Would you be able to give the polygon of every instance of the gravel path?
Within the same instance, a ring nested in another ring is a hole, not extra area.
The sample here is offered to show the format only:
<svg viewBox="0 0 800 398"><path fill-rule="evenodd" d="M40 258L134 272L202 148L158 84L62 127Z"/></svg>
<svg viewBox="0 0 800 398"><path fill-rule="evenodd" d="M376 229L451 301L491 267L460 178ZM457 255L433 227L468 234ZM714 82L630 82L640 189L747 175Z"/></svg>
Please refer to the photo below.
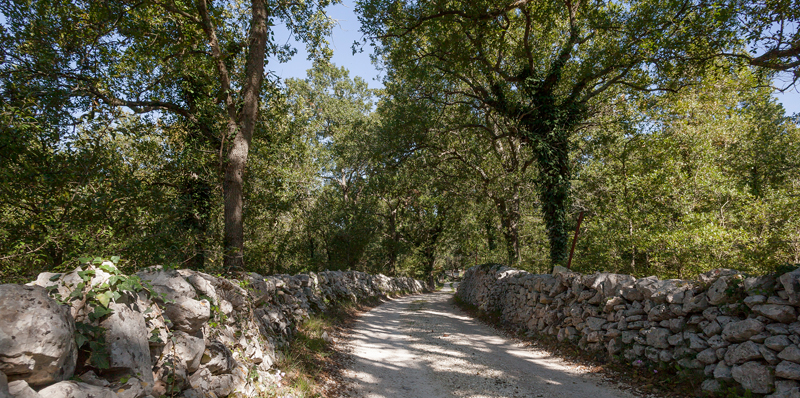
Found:
<svg viewBox="0 0 800 398"><path fill-rule="evenodd" d="M452 290L446 289L441 292L403 297L386 303L361 316L352 329L349 344L354 363L344 373L345 379L355 396L365 398L427 398L450 397L492 398L533 397L630 398L634 396L581 371L581 367L563 361L546 352L525 347L497 334L495 330L472 319L451 303Z"/></svg>

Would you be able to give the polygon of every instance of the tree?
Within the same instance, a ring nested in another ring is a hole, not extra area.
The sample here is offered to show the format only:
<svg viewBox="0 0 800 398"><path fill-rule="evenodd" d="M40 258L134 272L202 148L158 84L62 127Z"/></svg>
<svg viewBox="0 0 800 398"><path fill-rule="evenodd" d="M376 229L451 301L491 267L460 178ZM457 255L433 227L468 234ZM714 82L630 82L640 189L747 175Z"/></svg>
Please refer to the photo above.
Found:
<svg viewBox="0 0 800 398"><path fill-rule="evenodd" d="M519 237L520 211L520 201L527 192L530 168L533 161L528 149L514 134L510 134L503 118L486 108L475 110L467 104L454 105L459 101L458 95L450 95L428 87L411 87L401 84L388 84L386 97L378 109L383 123L380 140L384 143L381 152L386 157L409 159L416 151L428 161L418 163L415 173L422 175L451 192L460 192L464 199L481 202L488 201L500 220L500 227L506 246L506 263L516 265L520 257ZM488 236L493 247L494 226L487 220Z"/></svg>
<svg viewBox="0 0 800 398"><path fill-rule="evenodd" d="M581 132L574 160L577 165L575 204L586 210L574 267L585 272L599 269L645 276L653 274L683 278L715 268L728 267L761 274L774 271L778 266L798 263L798 243L796 179L798 144L798 127L783 115L783 110L751 68L721 68L720 72L707 75L702 84L681 91L655 96L621 91L615 100L613 111L596 117L597 124Z"/></svg>
<svg viewBox="0 0 800 398"><path fill-rule="evenodd" d="M376 56L386 62L388 79L410 86L432 86L443 92L460 95L459 103L469 104L476 109L487 107L508 120L510 131L531 148L538 170L537 182L543 217L549 234L551 262L555 264L565 262L567 253L567 217L571 172L569 159L571 134L588 120L610 88L624 86L645 90L674 90L698 73L703 61L730 45L734 25L730 9L721 4L696 1L639 1L627 3L605 3L574 1L452 1L386 2L374 0L360 0L357 7L363 26L362 30L376 45Z"/></svg>
<svg viewBox="0 0 800 398"><path fill-rule="evenodd" d="M331 1L294 2L254 0L248 5L235 2L211 2L200 0L189 4L172 0L140 3L123 1L89 2L10 1L1 3L0 10L7 21L2 32L3 62L1 72L4 90L10 89L9 81L41 82L42 86L52 89L57 102L49 103L51 107L60 106L66 110L64 117L90 116L119 107L138 114L156 112L167 124L180 123L214 138L206 142L217 144L203 149L216 152L219 160L224 206L224 250L226 269L242 268L244 252L243 221L243 191L248 154L259 119L264 84L266 55L271 53L284 58L294 53L290 47L277 45L269 29L277 20L282 21L297 38L308 43L311 55L322 56L329 54L323 40L332 23L322 11Z"/></svg>
<svg viewBox="0 0 800 398"><path fill-rule="evenodd" d="M739 18L741 34L751 46L751 53L743 52L729 54L736 58L745 58L751 65L779 72L790 72L792 81L789 87L795 84L800 77L800 1L796 0L765 0L742 2L743 9Z"/></svg>

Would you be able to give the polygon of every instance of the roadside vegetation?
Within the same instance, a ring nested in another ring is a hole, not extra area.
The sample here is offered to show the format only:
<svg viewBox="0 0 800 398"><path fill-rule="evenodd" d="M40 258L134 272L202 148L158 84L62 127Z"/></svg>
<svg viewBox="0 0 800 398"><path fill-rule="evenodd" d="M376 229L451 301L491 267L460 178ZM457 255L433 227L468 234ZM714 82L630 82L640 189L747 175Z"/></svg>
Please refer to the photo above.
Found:
<svg viewBox="0 0 800 398"><path fill-rule="evenodd" d="M297 334L291 345L281 348L276 366L280 371L280 382L273 395L264 398L333 398L342 396L343 390L346 386L343 382L342 371L347 362L347 354L342 345L337 346L334 340L343 338L343 332L355 320L358 315L382 303L384 299L375 298L357 303L351 302L342 303L321 314L314 315L298 326Z"/></svg>
<svg viewBox="0 0 800 398"><path fill-rule="evenodd" d="M335 24L324 12L335 1L274 2L160 1L132 3L124 0L97 2L7 0L0 7L0 282L26 282L42 271L67 271L83 256L122 257L119 266L125 274L155 264L220 273L244 271L268 274L350 269L431 280L443 272L495 261L538 273L571 261L572 269L583 272L602 270L643 276L686 277L721 266L761 274L800 263L800 118L787 114L773 95L776 89L791 89L798 78L798 1L759 2L638 0L620 3L557 1L355 1L364 41L355 48L373 52L381 68L384 88L376 91L342 67L331 64L326 38ZM264 59L287 59L296 51L273 37L275 25L283 25L308 49L315 62L305 79L277 79Z"/></svg>

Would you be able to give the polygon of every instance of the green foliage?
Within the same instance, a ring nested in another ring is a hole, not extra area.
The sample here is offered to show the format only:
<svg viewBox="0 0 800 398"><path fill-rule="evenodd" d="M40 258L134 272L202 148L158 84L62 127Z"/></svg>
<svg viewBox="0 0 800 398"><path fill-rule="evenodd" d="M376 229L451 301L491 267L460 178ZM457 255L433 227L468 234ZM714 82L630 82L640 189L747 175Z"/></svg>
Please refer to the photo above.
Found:
<svg viewBox="0 0 800 398"><path fill-rule="evenodd" d="M641 96L621 92L613 106L616 111L602 116L596 128L585 130L577 144L581 151L575 160L579 165L575 206L587 211L577 249L575 267L584 272L601 269L646 276L654 274L666 277L688 277L718 267L735 268L755 274L770 273L786 264L795 264L798 254L797 195L797 159L798 126L783 117L783 111L766 89L756 87L759 81L747 69L738 69L735 75L726 68L711 76L702 85L673 94Z"/></svg>
<svg viewBox="0 0 800 398"><path fill-rule="evenodd" d="M54 274L49 281L57 283L47 288L48 292L57 300L63 304L70 306L77 306L80 312L76 322L76 328L75 339L78 349L88 352L91 365L99 369L109 369L109 357L104 336L105 330L100 324L102 320L113 313L110 304L127 294L135 295L143 290L149 294L153 290L137 276L127 276L121 273L117 265L120 261L120 256L114 256L109 259L98 257L82 257L78 259L78 263L89 268L76 272L81 281L73 286L65 286L72 291L66 298L59 293L60 281L65 274ZM99 271L109 276L106 280L100 279Z"/></svg>
<svg viewBox="0 0 800 398"><path fill-rule="evenodd" d="M316 61L305 80L263 81L252 125L243 123L251 5L225 2L198 3L50 2L41 0L0 2L0 104L0 281L26 282L42 271L69 272L83 253L120 254L126 274L153 264L221 273L233 270L223 262L234 257L226 240L232 223L221 204L230 196L231 147L245 127L253 132L241 167L242 201L243 270L267 274L349 269L431 279L443 271L488 262L509 264L539 273L565 260L578 213L586 213L572 267L585 272L601 270L681 278L721 266L761 274L800 264L798 127L770 97L768 72L743 67L738 61L765 62L768 69L792 71L791 56L767 57L745 55L743 44L785 37L789 50L797 45L787 31L764 37L773 22L797 20L790 3L775 4L776 14L764 13L764 4L638 0L619 4L544 2L429 1L421 2L361 0L356 8L385 71L385 90L371 90L365 81L328 62L324 35L333 24L323 13L328 0L274 4L268 25L282 23L307 44ZM85 296L95 304L92 319L101 319L118 292L138 289L134 280L116 278L106 287ZM284 60L295 52L268 35L265 52ZM209 15L219 46L216 57L201 15ZM229 72L229 89L220 80L223 68Z"/></svg>

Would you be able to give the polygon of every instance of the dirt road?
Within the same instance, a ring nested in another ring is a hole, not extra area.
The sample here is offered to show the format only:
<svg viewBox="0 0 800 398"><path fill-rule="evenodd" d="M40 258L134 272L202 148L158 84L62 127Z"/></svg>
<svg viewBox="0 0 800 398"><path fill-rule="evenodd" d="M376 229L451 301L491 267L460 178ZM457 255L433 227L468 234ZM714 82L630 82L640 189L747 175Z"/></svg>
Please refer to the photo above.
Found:
<svg viewBox="0 0 800 398"><path fill-rule="evenodd" d="M525 347L497 334L495 330L470 318L451 303L452 289L446 289L437 293L409 296L385 303L360 317L351 334L350 345L355 363L344 374L356 397L369 398L437 398L442 397L501 398L521 397L630 398L635 396L602 382L598 377L582 373L581 367L569 364L545 352Z"/></svg>

